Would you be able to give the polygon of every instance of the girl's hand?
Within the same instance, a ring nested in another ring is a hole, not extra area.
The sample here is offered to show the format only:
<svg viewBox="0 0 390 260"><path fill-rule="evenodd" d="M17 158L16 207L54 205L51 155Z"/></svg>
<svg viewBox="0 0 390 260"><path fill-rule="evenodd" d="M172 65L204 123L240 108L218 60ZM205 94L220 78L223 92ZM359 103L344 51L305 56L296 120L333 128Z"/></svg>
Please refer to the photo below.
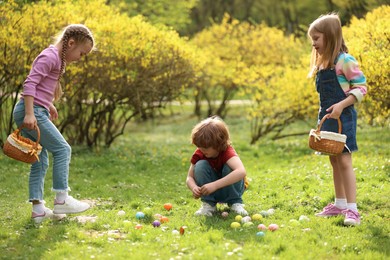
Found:
<svg viewBox="0 0 390 260"><path fill-rule="evenodd" d="M25 115L23 123L24 126L29 129L34 129L37 124L37 121L34 114L28 114L26 115Z"/></svg>
<svg viewBox="0 0 390 260"><path fill-rule="evenodd" d="M328 118L332 118L335 119L339 118L344 108L342 104L338 103L337 103L333 105L327 109L326 110L327 112L331 112L330 113L328 117Z"/></svg>
<svg viewBox="0 0 390 260"><path fill-rule="evenodd" d="M193 196L195 199L199 199L200 198L202 194L200 190L200 187L196 186L192 189Z"/></svg>
<svg viewBox="0 0 390 260"><path fill-rule="evenodd" d="M203 196L204 195L208 195L216 191L217 189L216 185L213 183L208 183L204 185L200 188L200 190Z"/></svg>
<svg viewBox="0 0 390 260"><path fill-rule="evenodd" d="M57 119L58 119L58 113L56 107L52 104L50 107L49 114L50 112L50 119L53 121Z"/></svg>

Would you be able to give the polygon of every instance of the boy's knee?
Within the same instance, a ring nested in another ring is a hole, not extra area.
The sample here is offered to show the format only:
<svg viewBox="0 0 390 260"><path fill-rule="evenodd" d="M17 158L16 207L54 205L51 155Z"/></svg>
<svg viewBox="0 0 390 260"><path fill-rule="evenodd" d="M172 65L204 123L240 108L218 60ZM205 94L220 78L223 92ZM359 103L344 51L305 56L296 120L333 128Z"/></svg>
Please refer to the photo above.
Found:
<svg viewBox="0 0 390 260"><path fill-rule="evenodd" d="M194 178L197 184L198 185L202 185L210 182L215 181L213 171L214 171L210 165L206 160L200 160L195 164L194 171Z"/></svg>
<svg viewBox="0 0 390 260"><path fill-rule="evenodd" d="M207 171L211 169L211 166L209 164L206 160L199 160L195 165L194 169L194 173L195 175L199 174L203 174L206 170Z"/></svg>

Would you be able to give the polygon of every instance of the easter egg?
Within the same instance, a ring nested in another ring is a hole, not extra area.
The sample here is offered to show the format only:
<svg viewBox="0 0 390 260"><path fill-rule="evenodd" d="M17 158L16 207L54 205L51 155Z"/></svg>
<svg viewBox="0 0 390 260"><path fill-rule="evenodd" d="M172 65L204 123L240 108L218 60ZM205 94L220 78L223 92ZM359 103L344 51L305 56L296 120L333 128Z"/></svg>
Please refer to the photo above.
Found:
<svg viewBox="0 0 390 260"><path fill-rule="evenodd" d="M179 235L180 234L178 230L172 230L172 234L177 235Z"/></svg>
<svg viewBox="0 0 390 260"><path fill-rule="evenodd" d="M249 221L250 222L245 222L243 225L243 227L249 227L254 225L253 222Z"/></svg>
<svg viewBox="0 0 390 260"><path fill-rule="evenodd" d="M117 215L120 216L124 216L125 215L125 211L121 210L119 211L118 211Z"/></svg>
<svg viewBox="0 0 390 260"><path fill-rule="evenodd" d="M135 229L142 229L142 225L141 224L137 224L135 227Z"/></svg>
<svg viewBox="0 0 390 260"><path fill-rule="evenodd" d="M143 212L147 215L149 214L150 215L152 211L153 210L149 207L145 207L147 208L144 208Z"/></svg>
<svg viewBox="0 0 390 260"><path fill-rule="evenodd" d="M231 228L235 228L234 229L241 227L241 224L238 222L232 222L231 224Z"/></svg>
<svg viewBox="0 0 390 260"><path fill-rule="evenodd" d="M275 231L280 227L276 224L270 224L268 227L269 230L271 231Z"/></svg>
<svg viewBox="0 0 390 260"><path fill-rule="evenodd" d="M251 217L247 216L243 217L242 217L241 221L242 223L246 223L251 221Z"/></svg>
<svg viewBox="0 0 390 260"><path fill-rule="evenodd" d="M155 220L156 219L160 219L162 216L162 215L157 213L157 214L154 215Z"/></svg>
<svg viewBox="0 0 390 260"><path fill-rule="evenodd" d="M299 221L303 222L307 222L311 220L307 217L308 216L302 215L299 217Z"/></svg>
<svg viewBox="0 0 390 260"><path fill-rule="evenodd" d="M260 212L260 214L264 217L270 216L269 215L269 213L268 212L263 210L263 211Z"/></svg>
<svg viewBox="0 0 390 260"><path fill-rule="evenodd" d="M260 231L256 233L256 236L260 237L264 237L265 235L265 233L261 231Z"/></svg>
<svg viewBox="0 0 390 260"><path fill-rule="evenodd" d="M167 211L170 211L172 208L172 204L170 203L166 203L165 202L164 207Z"/></svg>
<svg viewBox="0 0 390 260"><path fill-rule="evenodd" d="M132 226L132 222L128 220L124 220L123 222L124 226L128 226L126 227Z"/></svg>
<svg viewBox="0 0 390 260"><path fill-rule="evenodd" d="M256 221L259 220L260 220L264 217L260 214L255 214L252 216L252 220Z"/></svg>
<svg viewBox="0 0 390 260"><path fill-rule="evenodd" d="M136 214L136 218L139 219L141 219L145 217L145 214L142 212L137 212Z"/></svg>
<svg viewBox="0 0 390 260"><path fill-rule="evenodd" d="M169 221L168 217L162 216L160 219L161 223L164 223L169 222Z"/></svg>
<svg viewBox="0 0 390 260"><path fill-rule="evenodd" d="M276 211L272 208L271 208L267 210L267 212L269 215L273 215L275 212Z"/></svg>
<svg viewBox="0 0 390 260"><path fill-rule="evenodd" d="M223 218L227 218L229 214L228 212L222 212L221 215Z"/></svg>
<svg viewBox="0 0 390 260"><path fill-rule="evenodd" d="M291 225L292 226L296 226L300 225L299 221L295 219L290 219L290 221L289 221Z"/></svg>
<svg viewBox="0 0 390 260"><path fill-rule="evenodd" d="M180 234L183 235L185 231L186 227L187 226L183 226L181 227L180 228Z"/></svg>
<svg viewBox="0 0 390 260"><path fill-rule="evenodd" d="M256 227L260 230L266 230L267 228L264 224L260 224Z"/></svg>
<svg viewBox="0 0 390 260"><path fill-rule="evenodd" d="M152 225L155 227L159 227L161 225L160 221L156 220L154 221L153 221Z"/></svg>
<svg viewBox="0 0 390 260"><path fill-rule="evenodd" d="M236 221L239 222L242 220L242 216L241 215L237 215L235 218Z"/></svg>

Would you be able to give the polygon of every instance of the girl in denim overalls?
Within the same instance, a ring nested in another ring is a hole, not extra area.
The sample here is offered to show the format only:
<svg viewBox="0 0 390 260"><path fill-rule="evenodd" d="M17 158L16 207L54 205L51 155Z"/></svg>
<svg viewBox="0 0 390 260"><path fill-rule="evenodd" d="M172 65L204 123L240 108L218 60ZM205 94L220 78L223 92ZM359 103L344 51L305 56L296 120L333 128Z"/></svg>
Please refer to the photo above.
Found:
<svg viewBox="0 0 390 260"><path fill-rule="evenodd" d="M335 203L328 204L321 212L315 215L324 217L341 215L345 216L344 225L356 225L360 224L360 216L357 209L356 198L356 178L353 170L351 153L357 150L356 135L357 115L353 105L356 102L360 102L366 93L366 80L364 75L359 68L355 59L349 54L342 35L342 29L339 17L335 14L322 15L312 23L309 28L308 33L313 45L311 62L311 71L308 77L315 77L316 81L316 88L320 98L319 121L325 116L329 119L324 121L322 128L325 131L338 132L337 118L340 118L342 125L342 133L347 136L346 146L342 154L329 157L333 169L333 173L335 193Z"/></svg>
<svg viewBox="0 0 390 260"><path fill-rule="evenodd" d="M85 55L91 52L94 47L94 40L91 32L86 26L79 24L72 24L67 26L57 38L57 42L43 50L35 59L29 74L24 84L23 92L20 100L16 105L13 112L14 120L18 127L23 125L24 127L22 131L23 135L35 141L37 137L37 133L34 129L39 126L41 137L40 142L42 150L39 156L39 160L31 165L29 180L29 201L33 203L32 214L32 218L35 223L40 223L46 219L62 219L67 214L83 212L90 207L88 203L80 201L68 195L69 188L68 183L69 165L71 157L71 148L52 121L58 118L57 110L53 104L53 100L58 100L62 94L62 89L59 81L65 69L66 65L74 61L78 61ZM54 202L54 209L47 208L44 203L44 180L49 164L48 152L53 154L53 190L56 194Z"/></svg>

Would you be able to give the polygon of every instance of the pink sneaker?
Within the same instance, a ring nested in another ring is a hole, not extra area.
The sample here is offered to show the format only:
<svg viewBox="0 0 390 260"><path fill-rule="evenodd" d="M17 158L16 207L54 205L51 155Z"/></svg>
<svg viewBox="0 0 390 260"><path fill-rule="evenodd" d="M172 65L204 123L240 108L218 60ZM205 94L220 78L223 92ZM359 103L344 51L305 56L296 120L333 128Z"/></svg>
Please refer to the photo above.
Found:
<svg viewBox="0 0 390 260"><path fill-rule="evenodd" d="M356 211L350 209L347 209L342 211L342 213L346 215L345 216L344 225L348 226L352 226L359 225L360 223L360 214Z"/></svg>
<svg viewBox="0 0 390 260"><path fill-rule="evenodd" d="M341 209L335 206L334 204L330 203L325 207L324 207L322 212L315 214L316 216L323 217L335 216L339 215L343 215L343 209Z"/></svg>

